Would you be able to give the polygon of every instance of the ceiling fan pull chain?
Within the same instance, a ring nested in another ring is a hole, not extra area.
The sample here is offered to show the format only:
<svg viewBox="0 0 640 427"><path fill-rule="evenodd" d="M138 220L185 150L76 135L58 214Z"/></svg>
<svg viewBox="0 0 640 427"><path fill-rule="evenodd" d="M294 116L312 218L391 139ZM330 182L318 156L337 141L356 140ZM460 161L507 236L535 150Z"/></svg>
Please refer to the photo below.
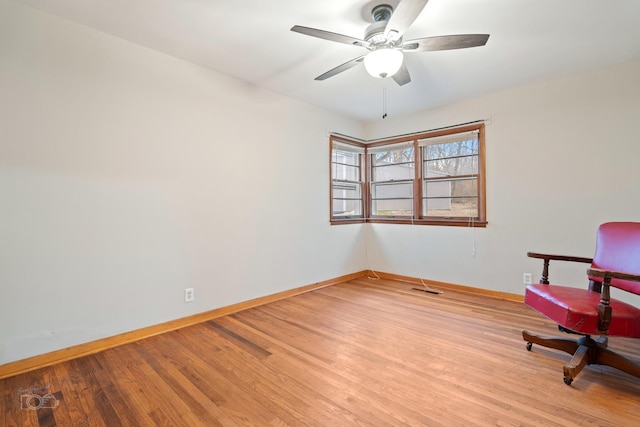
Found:
<svg viewBox="0 0 640 427"><path fill-rule="evenodd" d="M386 87L383 87L382 92L382 101L383 113L382 117L384 120L387 116L387 111L386 92Z"/></svg>

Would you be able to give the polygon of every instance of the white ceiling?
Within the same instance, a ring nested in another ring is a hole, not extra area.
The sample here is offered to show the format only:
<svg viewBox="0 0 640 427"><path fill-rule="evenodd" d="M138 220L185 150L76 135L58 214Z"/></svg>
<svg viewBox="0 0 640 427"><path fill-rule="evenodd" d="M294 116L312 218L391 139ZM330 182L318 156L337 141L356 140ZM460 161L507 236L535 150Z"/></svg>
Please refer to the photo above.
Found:
<svg viewBox="0 0 640 427"><path fill-rule="evenodd" d="M487 33L491 36L486 46L459 50L405 54L405 62L411 74L412 82L400 88L390 79L380 80L369 76L361 65L324 81L314 81L315 77L344 62L366 53L365 49L310 37L289 31L293 25L302 25L362 38L369 19L366 10L379 3L397 3L397 0L145 0L16 0L75 22L301 100L363 120L381 120L385 87L388 116L398 116L517 85L588 70L640 58L640 0L430 0L420 16L405 34L405 40L445 34Z"/></svg>

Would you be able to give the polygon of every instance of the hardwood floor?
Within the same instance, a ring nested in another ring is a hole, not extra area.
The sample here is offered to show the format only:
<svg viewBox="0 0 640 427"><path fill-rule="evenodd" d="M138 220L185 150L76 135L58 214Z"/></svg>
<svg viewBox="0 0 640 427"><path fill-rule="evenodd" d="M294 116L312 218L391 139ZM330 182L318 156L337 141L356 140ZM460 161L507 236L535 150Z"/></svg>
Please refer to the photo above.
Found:
<svg viewBox="0 0 640 427"><path fill-rule="evenodd" d="M0 380L1 426L219 426L349 426L353 425L398 426L640 426L640 380L607 367L588 366L569 387L563 383L562 367L570 355L536 346L529 353L521 336L521 330L558 335L554 325L520 303L449 290L439 296L417 291L408 283L361 278L290 298L18 376ZM29 409L40 401L19 399L31 387L46 387L52 395L40 410ZM611 347L640 359L640 340L609 339Z"/></svg>

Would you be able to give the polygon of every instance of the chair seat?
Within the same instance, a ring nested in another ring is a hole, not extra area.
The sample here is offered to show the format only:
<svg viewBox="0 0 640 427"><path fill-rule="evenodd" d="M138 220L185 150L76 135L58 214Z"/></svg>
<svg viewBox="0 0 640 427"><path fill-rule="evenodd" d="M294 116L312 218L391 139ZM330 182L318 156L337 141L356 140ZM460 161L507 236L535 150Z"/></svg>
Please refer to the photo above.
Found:
<svg viewBox="0 0 640 427"><path fill-rule="evenodd" d="M587 334L599 334L597 326L598 322L598 314L597 309L601 296L598 292L562 286L541 284L527 285L525 296L525 303L529 306L560 325L572 331ZM634 338L640 338L640 309L611 297L610 303L612 310L612 317L607 336L622 336Z"/></svg>

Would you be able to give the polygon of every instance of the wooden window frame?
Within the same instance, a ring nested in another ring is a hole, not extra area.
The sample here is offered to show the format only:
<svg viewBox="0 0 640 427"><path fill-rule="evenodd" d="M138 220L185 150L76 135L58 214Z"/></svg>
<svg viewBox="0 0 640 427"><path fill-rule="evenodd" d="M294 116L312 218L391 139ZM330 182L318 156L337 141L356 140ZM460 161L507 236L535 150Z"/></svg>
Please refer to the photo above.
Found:
<svg viewBox="0 0 640 427"><path fill-rule="evenodd" d="M377 219L386 220L391 220L410 219L415 216L415 187L416 183L415 178L415 169L417 166L415 145L412 141L410 145L405 141L396 143L368 145L365 153L368 162L366 171L368 195L369 199L369 214L367 218L373 220ZM385 200L412 200L411 207L412 215L382 215L375 212L373 208L374 200L384 201ZM375 168L383 168L403 165L412 165L414 169L414 176L409 178L401 178L382 180L375 180ZM394 151L393 147L397 145L399 151L408 148L413 148L413 159L409 161L395 161L390 163L377 165L372 159L375 154L379 152ZM411 184L413 191L410 197L382 198L374 198L373 194L375 185L383 187L388 185L393 186L397 184L401 185L406 184ZM379 147L389 148L390 150L378 151Z"/></svg>
<svg viewBox="0 0 640 427"><path fill-rule="evenodd" d="M330 220L331 224L341 224L360 223L365 222L368 215L367 207L368 205L366 194L367 190L365 175L367 158L366 153L366 145L362 142L339 136L330 135L329 154L330 177L329 190L330 214ZM354 216L350 217L334 216L334 170L333 152L335 143L343 145L349 145L363 150L360 160L359 168L360 182L350 181L350 183L359 184L360 186L362 216Z"/></svg>
<svg viewBox="0 0 640 427"><path fill-rule="evenodd" d="M433 225L447 226L487 227L486 208L485 127L483 122L430 131L367 143L331 135L330 140L330 167L332 163L334 141L351 144L365 149L364 159L361 165L364 176L362 191L363 218L343 218L333 217L333 172L330 170L330 212L331 224L364 223L362 222L396 224ZM419 144L420 140L468 132L476 131L478 135L478 169L476 177L477 181L477 217L440 217L423 215L422 205L423 201L423 151ZM412 143L414 148L413 209L413 216L398 216L388 217L371 215L371 180L372 168L369 150L376 147L389 146L396 144L405 144Z"/></svg>

